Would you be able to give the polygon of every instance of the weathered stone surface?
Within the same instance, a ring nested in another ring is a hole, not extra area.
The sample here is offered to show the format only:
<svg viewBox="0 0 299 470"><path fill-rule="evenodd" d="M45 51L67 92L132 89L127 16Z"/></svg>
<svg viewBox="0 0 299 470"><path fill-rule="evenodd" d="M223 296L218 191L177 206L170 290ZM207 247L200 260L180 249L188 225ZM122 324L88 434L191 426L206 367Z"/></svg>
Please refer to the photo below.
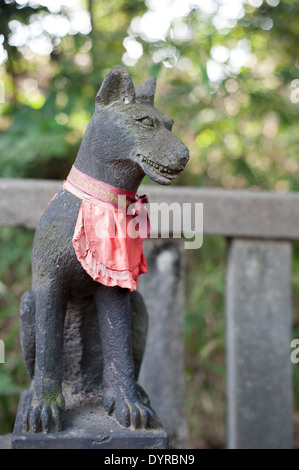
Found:
<svg viewBox="0 0 299 470"><path fill-rule="evenodd" d="M227 279L227 353L228 375L228 444L230 448L269 449L292 448L292 393L290 352L291 306L291 243L286 242L233 240L229 248Z"/></svg>
<svg viewBox="0 0 299 470"><path fill-rule="evenodd" d="M7 449L11 449L12 445L12 434L7 434L5 435L1 435L0 438L0 449L2 450Z"/></svg>
<svg viewBox="0 0 299 470"><path fill-rule="evenodd" d="M4 178L0 180L0 226L21 226L32 229L36 228L39 219L48 202L62 186L62 181L23 179L6 179Z"/></svg>
<svg viewBox="0 0 299 470"><path fill-rule="evenodd" d="M184 331L183 326L184 316L184 253L182 240L158 240L154 241L146 241L144 245L146 257L148 261L148 273L140 277L138 288L144 298L149 314L148 334L146 348L139 379L139 383L144 387L150 397L151 403L166 430L169 434L171 447L178 448L187 446L187 431L183 413L184 403Z"/></svg>
<svg viewBox="0 0 299 470"><path fill-rule="evenodd" d="M156 418L153 429L143 429L133 430L129 428L123 428L103 410L101 399L95 399L92 395L89 402L85 396L82 404L74 402L68 405L66 409L63 430L58 433L51 432L47 434L42 432L36 433L23 433L22 428L23 408L30 392L26 391L22 393L12 439L12 448L15 449L126 449L168 449L168 438L166 432L161 426Z"/></svg>
<svg viewBox="0 0 299 470"><path fill-rule="evenodd" d="M189 149L171 132L174 121L153 106L156 79L149 79L136 90L128 71L119 65L111 69L105 77L95 99L95 110L88 124L67 183L48 204L41 216L36 229L32 251L32 289L23 295L21 302L21 335L24 360L32 380L32 395L25 405L24 420L26 432L60 432L63 428L64 408L63 383L76 384L77 393L85 393L101 384L103 388L103 408L124 427L151 428L152 414L145 391L141 393L136 383L145 345L147 323L140 320L147 312L140 295L136 302L135 290L137 277L143 270L143 256L140 239L129 232L129 220L113 235L111 230L118 216L111 211L121 191L128 206L135 201L134 197L145 174L159 184L167 185L183 171L189 159ZM99 202L82 200L77 188L112 205L107 207ZM127 226L126 241L121 240ZM65 361L64 352L71 356ZM67 328L63 328L65 315ZM82 220L80 229L76 223Z"/></svg>

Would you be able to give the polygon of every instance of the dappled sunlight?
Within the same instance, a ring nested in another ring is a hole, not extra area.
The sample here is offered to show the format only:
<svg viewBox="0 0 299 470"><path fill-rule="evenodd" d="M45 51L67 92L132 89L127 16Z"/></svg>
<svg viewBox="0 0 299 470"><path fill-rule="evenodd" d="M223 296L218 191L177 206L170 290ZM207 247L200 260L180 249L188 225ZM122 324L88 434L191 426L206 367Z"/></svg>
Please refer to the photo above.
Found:
<svg viewBox="0 0 299 470"><path fill-rule="evenodd" d="M43 12L32 16L30 23L26 25L16 19L9 22L10 33L8 39L9 45L20 48L25 47L30 49L33 54L48 56L53 50L53 45L60 43L60 38L69 34L74 35L79 33L87 35L91 32L90 14L84 9L80 7L78 1L72 2L67 0L47 1L45 0L37 3L47 7L51 13L47 14ZM0 43L0 65L7 60L7 56ZM22 6L31 5L30 1L25 1L19 0L17 3ZM62 6L68 14L61 13ZM27 51L27 58L30 60L33 56L30 57ZM32 2L32 5L36 5L36 2ZM55 39L53 44L53 38Z"/></svg>

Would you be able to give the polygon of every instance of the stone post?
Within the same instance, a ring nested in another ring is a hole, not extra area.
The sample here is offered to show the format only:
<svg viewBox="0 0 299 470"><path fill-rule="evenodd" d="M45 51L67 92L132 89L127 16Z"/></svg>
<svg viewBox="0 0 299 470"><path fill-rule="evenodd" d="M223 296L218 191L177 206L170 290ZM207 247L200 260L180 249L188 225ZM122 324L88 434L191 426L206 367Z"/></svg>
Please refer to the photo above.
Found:
<svg viewBox="0 0 299 470"><path fill-rule="evenodd" d="M138 289L143 296L149 313L149 325L146 349L140 374L139 382L145 389L150 397L152 405L169 435L171 447L184 448L187 444L187 432L184 417L184 330L183 326L184 316L184 252L183 239L161 239L157 240L149 239L144 244L146 258L148 262L148 273L139 278Z"/></svg>
<svg viewBox="0 0 299 470"><path fill-rule="evenodd" d="M230 244L228 258L226 299L227 321L228 406L228 448L269 449L292 448L292 387L290 354L291 330L291 241L270 241L233 239Z"/></svg>

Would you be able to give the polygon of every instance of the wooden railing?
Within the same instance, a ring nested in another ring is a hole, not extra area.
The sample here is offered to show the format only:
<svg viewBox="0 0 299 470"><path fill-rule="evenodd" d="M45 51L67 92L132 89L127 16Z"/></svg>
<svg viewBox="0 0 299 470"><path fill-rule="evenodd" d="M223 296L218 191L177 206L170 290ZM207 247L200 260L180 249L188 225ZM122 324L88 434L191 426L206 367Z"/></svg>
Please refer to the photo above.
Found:
<svg viewBox="0 0 299 470"><path fill-rule="evenodd" d="M226 295L228 444L228 448L292 448L292 366L290 356L292 306L291 293L292 240L299 239L299 193L280 194L267 192L181 187L145 186L139 193L146 192L151 202L179 203L182 207L184 203L203 203L203 234L216 234L228 238L227 274ZM140 378L140 382L149 393L153 406L170 435L173 448L187 446L187 434L183 411L184 405L184 346L183 331L184 309L184 240L164 237L145 241L145 249L150 272L140 278L139 288L145 299L150 314L149 336ZM0 226L22 226L34 229L46 204L61 186L60 181L0 179ZM159 227L153 227L159 234Z"/></svg>

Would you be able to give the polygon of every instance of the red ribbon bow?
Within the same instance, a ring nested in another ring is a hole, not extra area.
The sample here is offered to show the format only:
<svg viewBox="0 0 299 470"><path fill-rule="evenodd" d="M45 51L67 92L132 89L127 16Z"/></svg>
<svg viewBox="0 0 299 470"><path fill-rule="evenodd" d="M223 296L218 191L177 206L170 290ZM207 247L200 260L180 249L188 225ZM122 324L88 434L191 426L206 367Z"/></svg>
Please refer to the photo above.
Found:
<svg viewBox="0 0 299 470"><path fill-rule="evenodd" d="M137 196L137 200L135 202L135 216L138 216L139 220L139 233L141 241L141 242L145 242L143 241L148 238L151 232L151 227L149 218L147 210L145 206L148 202L148 199L146 195L141 195L143 196ZM145 218L146 216L146 228L144 222Z"/></svg>

